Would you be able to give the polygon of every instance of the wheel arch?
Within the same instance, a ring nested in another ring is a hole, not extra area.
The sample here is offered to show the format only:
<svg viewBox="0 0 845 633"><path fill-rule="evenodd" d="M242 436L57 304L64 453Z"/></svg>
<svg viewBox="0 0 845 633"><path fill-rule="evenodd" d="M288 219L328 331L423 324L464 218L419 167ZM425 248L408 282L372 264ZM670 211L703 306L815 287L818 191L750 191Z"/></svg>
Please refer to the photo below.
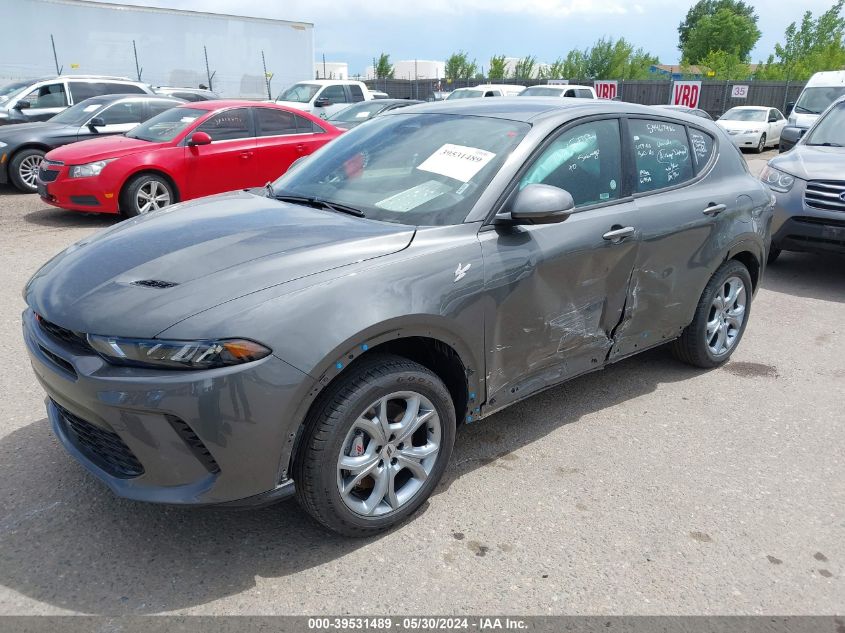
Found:
<svg viewBox="0 0 845 633"><path fill-rule="evenodd" d="M127 175L121 185L118 200L121 201L126 192L130 182L138 176L148 174L160 176L166 180L172 188L174 193L174 203L181 201L181 194L177 185L174 177L166 171L160 168L146 165L142 165Z"/></svg>
<svg viewBox="0 0 845 633"><path fill-rule="evenodd" d="M748 269L752 282L752 292L756 293L761 280L762 270L762 254L759 249L755 244L748 242L741 242L730 249L724 261L735 260L741 263Z"/></svg>

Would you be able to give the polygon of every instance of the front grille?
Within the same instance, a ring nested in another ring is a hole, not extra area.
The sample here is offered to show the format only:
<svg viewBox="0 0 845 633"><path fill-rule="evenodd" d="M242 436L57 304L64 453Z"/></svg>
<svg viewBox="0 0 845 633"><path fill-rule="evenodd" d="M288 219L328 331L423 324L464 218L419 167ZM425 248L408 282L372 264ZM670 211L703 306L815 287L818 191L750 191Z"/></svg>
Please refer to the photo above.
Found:
<svg viewBox="0 0 845 633"><path fill-rule="evenodd" d="M179 418L168 414L166 417L171 426L185 443L194 455L210 473L216 473L220 471L220 467L205 445L189 425Z"/></svg>
<svg viewBox="0 0 845 633"><path fill-rule="evenodd" d="M67 345L76 351L88 353L93 353L93 350L88 343L85 335L62 327L48 321L42 317L38 316L38 321L42 329L56 341Z"/></svg>
<svg viewBox="0 0 845 633"><path fill-rule="evenodd" d="M113 432L92 424L71 413L53 401L59 413L60 420L65 431L79 450L85 454L92 462L105 471L115 477L125 479L137 477L144 473L144 468L129 448L118 435Z"/></svg>
<svg viewBox="0 0 845 633"><path fill-rule="evenodd" d="M808 181L805 193L805 202L808 207L831 211L845 211L845 181Z"/></svg>
<svg viewBox="0 0 845 633"><path fill-rule="evenodd" d="M55 181L59 174L58 170L45 169L43 160L39 168L38 177L42 182L47 183Z"/></svg>
<svg viewBox="0 0 845 633"><path fill-rule="evenodd" d="M76 378L77 374L72 364L41 345L38 345L40 351L56 365Z"/></svg>

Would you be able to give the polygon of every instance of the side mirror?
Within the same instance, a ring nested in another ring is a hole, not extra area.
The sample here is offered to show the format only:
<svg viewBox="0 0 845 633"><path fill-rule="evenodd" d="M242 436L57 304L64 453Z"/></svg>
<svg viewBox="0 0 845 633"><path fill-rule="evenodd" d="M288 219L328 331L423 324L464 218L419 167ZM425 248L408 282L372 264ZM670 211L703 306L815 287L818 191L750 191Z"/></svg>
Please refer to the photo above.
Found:
<svg viewBox="0 0 845 633"><path fill-rule="evenodd" d="M99 117L93 117L88 123L88 127L92 129L92 130L99 127L105 127L106 124L103 118Z"/></svg>
<svg viewBox="0 0 845 633"><path fill-rule="evenodd" d="M13 109L18 110L23 110L31 108L31 104L29 101L25 100L20 100L15 104Z"/></svg>
<svg viewBox="0 0 845 633"><path fill-rule="evenodd" d="M570 193L560 188L543 184L529 184L517 193L513 199L506 213L498 215L495 223L500 224L532 225L558 223L567 219L575 207L575 203Z"/></svg>
<svg viewBox="0 0 845 633"><path fill-rule="evenodd" d="M786 104L786 108L787 114L791 113L795 106L795 102L789 102Z"/></svg>
<svg viewBox="0 0 845 633"><path fill-rule="evenodd" d="M198 146L207 145L212 143L212 139L209 134L201 131L197 131L192 134L188 142L188 146Z"/></svg>
<svg viewBox="0 0 845 633"><path fill-rule="evenodd" d="M316 99L314 103L315 107L324 107L332 105L330 100L328 98L324 97L320 97Z"/></svg>
<svg viewBox="0 0 845 633"><path fill-rule="evenodd" d="M777 116L770 116L768 120L769 123L777 122L778 120Z"/></svg>
<svg viewBox="0 0 845 633"><path fill-rule="evenodd" d="M790 144L795 144L804 136L807 131L807 129L795 127L796 126L785 126L781 133L781 138L783 142Z"/></svg>

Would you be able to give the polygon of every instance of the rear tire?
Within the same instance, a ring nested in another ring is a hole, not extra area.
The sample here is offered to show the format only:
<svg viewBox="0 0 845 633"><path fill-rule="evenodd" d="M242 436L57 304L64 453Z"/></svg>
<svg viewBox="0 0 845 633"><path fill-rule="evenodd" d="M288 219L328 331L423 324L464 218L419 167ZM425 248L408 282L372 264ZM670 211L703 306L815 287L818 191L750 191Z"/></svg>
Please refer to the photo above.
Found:
<svg viewBox="0 0 845 633"><path fill-rule="evenodd" d="M763 133L760 138L758 145L755 150L757 154L759 154L765 151L767 138L765 133Z"/></svg>
<svg viewBox="0 0 845 633"><path fill-rule="evenodd" d="M454 407L449 391L438 377L425 367L401 357L379 354L362 360L345 371L319 398L308 414L303 437L294 462L293 473L298 501L311 516L328 529L346 536L363 537L387 530L413 515L432 493L448 464L454 441L456 423Z"/></svg>
<svg viewBox="0 0 845 633"><path fill-rule="evenodd" d="M129 180L122 190L119 200L120 212L127 218L142 215L168 206L176 202L176 193L173 187L166 178L157 174L147 173L138 175Z"/></svg>
<svg viewBox="0 0 845 633"><path fill-rule="evenodd" d="M16 188L25 193L37 193L36 179L38 171L38 167L45 154L44 151L37 149L25 149L15 154L9 164L9 173L10 179Z"/></svg>
<svg viewBox="0 0 845 633"><path fill-rule="evenodd" d="M735 260L728 260L719 267L706 286L699 301L693 320L680 337L671 344L672 353L678 360L697 367L712 368L726 363L739 345L749 319L752 295L752 284L749 272L743 264Z"/></svg>

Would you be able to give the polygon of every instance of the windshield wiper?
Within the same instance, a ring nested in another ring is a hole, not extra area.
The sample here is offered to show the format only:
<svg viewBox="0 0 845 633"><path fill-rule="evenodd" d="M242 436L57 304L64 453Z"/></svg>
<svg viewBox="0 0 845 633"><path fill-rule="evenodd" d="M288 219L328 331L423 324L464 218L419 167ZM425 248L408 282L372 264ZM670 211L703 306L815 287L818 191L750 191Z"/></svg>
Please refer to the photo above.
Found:
<svg viewBox="0 0 845 633"><path fill-rule="evenodd" d="M313 197L295 196L281 194L272 196L276 199L285 202L310 206L314 208L326 209L355 216L356 217L364 218L365 214L359 209L333 202L328 201Z"/></svg>
<svg viewBox="0 0 845 633"><path fill-rule="evenodd" d="M803 112L804 113L815 114L819 114L820 112L819 111L815 111L799 105L794 106L794 110Z"/></svg>
<svg viewBox="0 0 845 633"><path fill-rule="evenodd" d="M266 197L274 198L277 196L276 195L272 185L272 181L268 181L265 185L264 187L267 192L268 196Z"/></svg>
<svg viewBox="0 0 845 633"><path fill-rule="evenodd" d="M820 143L807 143L808 146L815 146L836 147L843 147L843 145L838 143L832 142L822 142Z"/></svg>

